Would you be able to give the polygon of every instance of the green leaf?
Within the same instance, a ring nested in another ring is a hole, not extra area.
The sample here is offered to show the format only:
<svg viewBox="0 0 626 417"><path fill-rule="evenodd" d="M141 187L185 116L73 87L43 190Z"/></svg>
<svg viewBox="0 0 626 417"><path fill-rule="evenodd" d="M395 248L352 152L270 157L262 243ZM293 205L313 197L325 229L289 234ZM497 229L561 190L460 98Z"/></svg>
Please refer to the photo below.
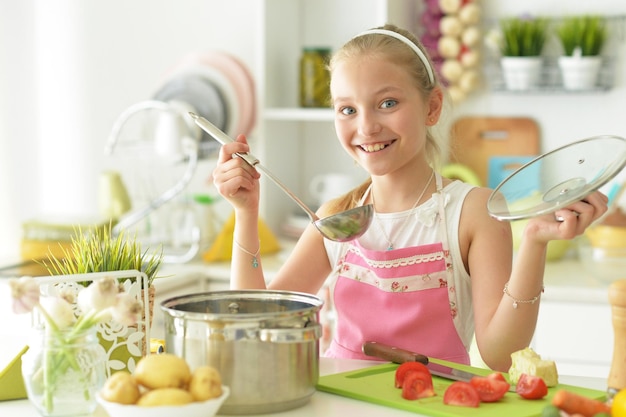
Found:
<svg viewBox="0 0 626 417"><path fill-rule="evenodd" d="M505 18L500 21L500 25L504 39L502 51L503 56L540 56L546 41L549 23L548 18Z"/></svg>
<svg viewBox="0 0 626 417"><path fill-rule="evenodd" d="M127 270L137 270L146 274L150 286L155 278L162 263L163 255L162 251L156 252L143 251L140 244L135 237L127 237L124 232L116 236L111 235L111 224L107 228L97 226L84 233L79 227L72 238L70 249L61 247L62 255L59 259L49 252L46 261L38 262L44 266L51 275L67 275L100 272Z"/></svg>
<svg viewBox="0 0 626 417"><path fill-rule="evenodd" d="M565 18L557 29L556 33L563 47L565 55L572 56L577 48L580 48L582 56L595 56L600 54L608 35L607 32L606 19L600 16L588 15L584 16L574 16Z"/></svg>

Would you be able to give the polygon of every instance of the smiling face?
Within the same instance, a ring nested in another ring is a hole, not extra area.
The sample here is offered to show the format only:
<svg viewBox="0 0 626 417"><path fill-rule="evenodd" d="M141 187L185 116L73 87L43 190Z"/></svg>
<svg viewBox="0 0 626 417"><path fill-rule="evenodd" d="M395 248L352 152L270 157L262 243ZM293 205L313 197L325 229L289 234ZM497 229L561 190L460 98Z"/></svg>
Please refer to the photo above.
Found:
<svg viewBox="0 0 626 417"><path fill-rule="evenodd" d="M405 67L394 62L384 54L371 53L342 59L334 65L332 73L331 93L335 117L335 127L339 140L350 156L373 176L379 176L427 165L426 151L426 128L437 121L441 107L441 95L437 89L428 94L424 94Z"/></svg>

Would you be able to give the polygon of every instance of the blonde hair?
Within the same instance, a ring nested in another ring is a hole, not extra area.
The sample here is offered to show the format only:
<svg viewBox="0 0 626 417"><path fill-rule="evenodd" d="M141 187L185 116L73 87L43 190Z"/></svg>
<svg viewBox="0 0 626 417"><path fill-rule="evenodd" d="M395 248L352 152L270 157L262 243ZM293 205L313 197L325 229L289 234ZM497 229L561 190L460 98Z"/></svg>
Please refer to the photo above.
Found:
<svg viewBox="0 0 626 417"><path fill-rule="evenodd" d="M411 42L424 53L420 57L406 42L384 33L371 33L365 32L353 38L342 46L332 57L329 63L329 69L332 77L333 70L339 62L352 59L366 55L377 55L392 63L405 68L411 76L415 86L421 94L424 100L428 100L431 94L436 88L440 88L440 83L436 75L432 83L428 69L435 74L433 63L418 38L410 32L391 24L387 24L374 30L380 30L396 32ZM354 190L335 200L328 206L329 214L339 212L357 206L371 182L370 178ZM426 131L426 143L425 150L427 160L432 167L437 166L441 155L441 149L429 126Z"/></svg>

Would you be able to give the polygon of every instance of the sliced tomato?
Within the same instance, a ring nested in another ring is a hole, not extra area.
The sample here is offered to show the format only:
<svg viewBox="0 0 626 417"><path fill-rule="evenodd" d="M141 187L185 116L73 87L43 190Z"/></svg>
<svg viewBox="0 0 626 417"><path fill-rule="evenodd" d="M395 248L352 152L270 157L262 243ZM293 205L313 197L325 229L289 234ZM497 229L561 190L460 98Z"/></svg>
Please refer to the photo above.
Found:
<svg viewBox="0 0 626 417"><path fill-rule="evenodd" d="M493 372L488 375L487 374L487 378L501 381L505 382L509 383L508 382L501 372Z"/></svg>
<svg viewBox="0 0 626 417"><path fill-rule="evenodd" d="M500 373L494 373L487 376L475 376L470 380L470 384L475 388L479 395L481 402L494 402L500 400L506 393L509 389L510 385ZM503 379L500 379L493 374L498 374Z"/></svg>
<svg viewBox="0 0 626 417"><path fill-rule="evenodd" d="M395 388L402 388L405 377L409 371L414 371L426 373L429 375L431 375L429 370L426 365L419 362L404 362L396 369L395 378Z"/></svg>
<svg viewBox="0 0 626 417"><path fill-rule="evenodd" d="M521 374L516 386L516 392L522 397L526 399L540 399L546 396L548 392L548 389L544 381L541 377L528 375L529 374Z"/></svg>
<svg viewBox="0 0 626 417"><path fill-rule="evenodd" d="M408 400L418 400L416 399L435 396L433 385L432 375L428 372L409 370L405 375L402 387L402 397Z"/></svg>
<svg viewBox="0 0 626 417"><path fill-rule="evenodd" d="M480 398L477 391L469 382L459 381L455 381L445 391L443 400L444 404L469 407L479 407L480 403Z"/></svg>

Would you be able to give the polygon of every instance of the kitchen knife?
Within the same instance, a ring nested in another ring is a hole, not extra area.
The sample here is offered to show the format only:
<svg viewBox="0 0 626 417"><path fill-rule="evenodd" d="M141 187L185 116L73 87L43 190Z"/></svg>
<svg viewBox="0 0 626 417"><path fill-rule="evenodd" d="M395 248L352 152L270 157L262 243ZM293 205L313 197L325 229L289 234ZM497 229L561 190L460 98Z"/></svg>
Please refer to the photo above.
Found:
<svg viewBox="0 0 626 417"><path fill-rule="evenodd" d="M400 364L406 362L420 362L426 365L430 364L427 356L417 353L372 341L368 341L362 344L362 350L365 355L376 357Z"/></svg>
<svg viewBox="0 0 626 417"><path fill-rule="evenodd" d="M486 376L483 374L479 374L455 368L439 363L440 359L430 358L422 354L372 341L365 341L362 346L362 350L365 355L381 358L396 363L401 363L414 361L423 363L428 367L432 375L448 379L469 382L473 376ZM515 388L512 384L508 391L515 392Z"/></svg>

